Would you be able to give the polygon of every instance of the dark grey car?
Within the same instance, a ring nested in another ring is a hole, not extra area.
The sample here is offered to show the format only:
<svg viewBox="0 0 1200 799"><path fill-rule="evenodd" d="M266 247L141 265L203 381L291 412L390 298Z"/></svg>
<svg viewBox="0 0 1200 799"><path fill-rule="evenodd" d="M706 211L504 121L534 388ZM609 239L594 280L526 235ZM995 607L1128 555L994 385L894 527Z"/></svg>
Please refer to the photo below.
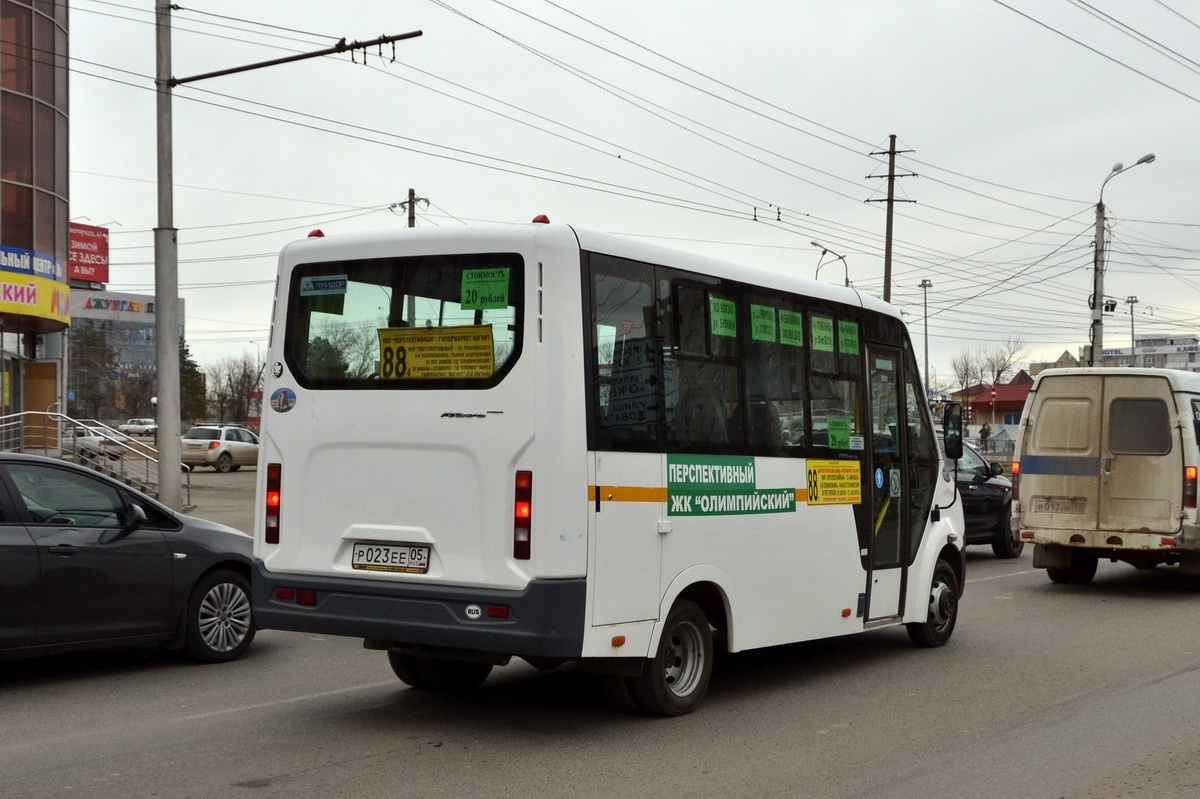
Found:
<svg viewBox="0 0 1200 799"><path fill-rule="evenodd" d="M252 540L248 535L222 525L176 513L142 493L88 469L52 458L0 453L0 660L96 648L157 645L185 651L200 662L219 662L237 659L249 646L256 632L248 596Z"/></svg>

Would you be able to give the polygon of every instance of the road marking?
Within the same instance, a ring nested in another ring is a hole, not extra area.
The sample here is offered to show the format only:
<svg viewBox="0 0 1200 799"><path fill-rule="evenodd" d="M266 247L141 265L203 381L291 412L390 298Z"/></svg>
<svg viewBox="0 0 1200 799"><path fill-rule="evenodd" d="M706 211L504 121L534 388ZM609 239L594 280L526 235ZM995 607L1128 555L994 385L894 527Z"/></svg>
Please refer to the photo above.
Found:
<svg viewBox="0 0 1200 799"><path fill-rule="evenodd" d="M252 710L287 705L317 699L360 691L376 689L381 687L398 685L396 679L382 682L345 689L334 690L260 703L246 705L177 718L173 722L183 722L200 720Z"/></svg>
<svg viewBox="0 0 1200 799"><path fill-rule="evenodd" d="M975 582L980 582L1001 579L1005 579L1009 577L1037 573L1041 569L1031 569L1027 570L1010 573L987 577L976 578L972 579L967 579L965 583L969 584Z"/></svg>

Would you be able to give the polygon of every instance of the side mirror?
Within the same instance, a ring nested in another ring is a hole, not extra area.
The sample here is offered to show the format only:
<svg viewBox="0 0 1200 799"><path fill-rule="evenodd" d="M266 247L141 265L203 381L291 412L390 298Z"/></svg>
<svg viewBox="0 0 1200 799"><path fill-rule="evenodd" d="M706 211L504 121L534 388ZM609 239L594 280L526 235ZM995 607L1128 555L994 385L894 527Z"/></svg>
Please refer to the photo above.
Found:
<svg viewBox="0 0 1200 799"><path fill-rule="evenodd" d="M997 476L1002 475L1004 470L1002 464L998 463L990 463L989 469L991 476Z"/></svg>
<svg viewBox="0 0 1200 799"><path fill-rule="evenodd" d="M958 403L946 403L943 422L945 454L947 458L957 461L963 455L963 423L962 406Z"/></svg>

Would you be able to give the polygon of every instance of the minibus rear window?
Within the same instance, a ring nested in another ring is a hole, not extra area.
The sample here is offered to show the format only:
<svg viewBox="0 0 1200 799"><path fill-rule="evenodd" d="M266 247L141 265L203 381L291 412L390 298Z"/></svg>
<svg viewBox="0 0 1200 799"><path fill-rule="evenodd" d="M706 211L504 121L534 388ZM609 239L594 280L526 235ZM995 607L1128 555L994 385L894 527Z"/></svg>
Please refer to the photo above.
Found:
<svg viewBox="0 0 1200 799"><path fill-rule="evenodd" d="M301 264L291 272L285 336L285 360L300 384L309 389L481 389L498 384L520 357L523 310L523 258L513 252L344 260Z"/></svg>

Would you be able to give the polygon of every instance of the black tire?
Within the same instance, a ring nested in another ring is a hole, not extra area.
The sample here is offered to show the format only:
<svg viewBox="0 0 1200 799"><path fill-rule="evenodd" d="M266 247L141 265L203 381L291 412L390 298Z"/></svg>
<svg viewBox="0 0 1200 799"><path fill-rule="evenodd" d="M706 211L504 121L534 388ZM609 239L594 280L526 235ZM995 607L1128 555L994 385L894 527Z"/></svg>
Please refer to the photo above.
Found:
<svg viewBox="0 0 1200 799"><path fill-rule="evenodd" d="M256 632L251 609L249 582L234 571L218 570L203 577L194 587L187 606L185 648L189 655L197 661L211 663L231 661L241 656L251 644Z"/></svg>
<svg viewBox="0 0 1200 799"><path fill-rule="evenodd" d="M693 711L702 701L710 681L714 656L711 625L703 612L695 603L681 599L673 607L667 618L656 654L647 659L639 676L628 678L630 693L638 707L649 713L665 716L679 716Z"/></svg>
<svg viewBox="0 0 1200 799"><path fill-rule="evenodd" d="M1098 567L1098 557L1094 554L1072 550L1069 567L1047 568L1047 573L1051 581L1055 583L1084 585L1092 582Z"/></svg>
<svg viewBox="0 0 1200 799"><path fill-rule="evenodd" d="M906 628L910 638L916 645L930 648L939 647L947 643L953 632L957 618L960 592L957 577L952 567L944 560L939 559L935 567L930 587L926 621L906 624Z"/></svg>
<svg viewBox="0 0 1200 799"><path fill-rule="evenodd" d="M996 558L1011 559L1019 557L1022 553L1024 548L1024 542L1020 537L1019 529L1013 530L1011 523L1011 506L1005 506L1002 524L1002 529L998 531L992 542L992 548Z"/></svg>
<svg viewBox="0 0 1200 799"><path fill-rule="evenodd" d="M230 470L230 471L234 472L238 471L241 467L240 465L231 465Z"/></svg>
<svg viewBox="0 0 1200 799"><path fill-rule="evenodd" d="M223 473L228 473L232 468L232 458L227 452L221 454L218 458L214 468L217 471Z"/></svg>
<svg viewBox="0 0 1200 799"><path fill-rule="evenodd" d="M420 668L419 659L411 655L389 650L388 659L394 673L402 682L411 687L418 689L426 689L431 687L430 683L424 676Z"/></svg>
<svg viewBox="0 0 1200 799"><path fill-rule="evenodd" d="M427 687L433 690L449 693L467 693L477 688L486 680L493 668L492 664L467 661L448 660L431 658L411 658L425 684L416 687Z"/></svg>

